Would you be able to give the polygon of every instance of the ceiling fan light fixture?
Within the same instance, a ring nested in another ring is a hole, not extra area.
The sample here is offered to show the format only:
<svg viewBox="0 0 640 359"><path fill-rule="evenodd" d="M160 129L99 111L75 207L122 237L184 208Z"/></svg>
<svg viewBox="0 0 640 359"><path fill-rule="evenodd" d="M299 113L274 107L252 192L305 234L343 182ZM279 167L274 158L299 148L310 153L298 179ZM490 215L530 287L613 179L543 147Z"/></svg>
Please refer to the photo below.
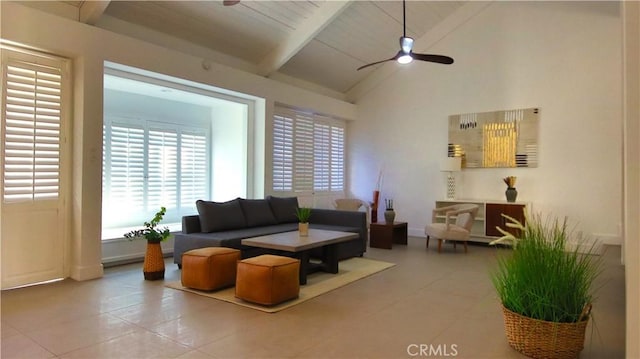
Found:
<svg viewBox="0 0 640 359"><path fill-rule="evenodd" d="M401 37L400 40L400 46L403 52L405 53L409 53L411 52L413 47L414 39L409 37Z"/></svg>
<svg viewBox="0 0 640 359"><path fill-rule="evenodd" d="M401 64L407 64L413 61L413 57L409 54L405 54L399 57L398 56L397 62Z"/></svg>

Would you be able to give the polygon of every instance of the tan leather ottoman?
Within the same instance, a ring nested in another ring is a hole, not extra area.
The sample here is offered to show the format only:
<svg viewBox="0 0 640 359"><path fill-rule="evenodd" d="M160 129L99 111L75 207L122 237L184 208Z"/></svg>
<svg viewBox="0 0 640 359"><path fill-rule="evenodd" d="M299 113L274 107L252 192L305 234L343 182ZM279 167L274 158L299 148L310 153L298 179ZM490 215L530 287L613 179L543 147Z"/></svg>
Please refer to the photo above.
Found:
<svg viewBox="0 0 640 359"><path fill-rule="evenodd" d="M241 254L239 250L230 248L220 247L207 247L184 252L182 259L182 268L181 281L183 286L195 289L209 291L231 286L235 285L237 263L241 258Z"/></svg>
<svg viewBox="0 0 640 359"><path fill-rule="evenodd" d="M247 301L264 305L274 305L288 300L297 298L299 295L299 276L300 260L287 257L272 255L262 255L255 257L246 259L238 262L235 295L236 297Z"/></svg>

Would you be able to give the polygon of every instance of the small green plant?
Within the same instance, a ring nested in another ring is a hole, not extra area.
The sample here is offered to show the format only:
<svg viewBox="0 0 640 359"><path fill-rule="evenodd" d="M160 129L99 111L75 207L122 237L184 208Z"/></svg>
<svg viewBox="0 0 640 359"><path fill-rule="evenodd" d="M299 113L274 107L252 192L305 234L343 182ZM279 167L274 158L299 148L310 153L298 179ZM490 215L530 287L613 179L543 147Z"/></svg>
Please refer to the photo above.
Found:
<svg viewBox="0 0 640 359"><path fill-rule="evenodd" d="M300 207L296 209L296 216L298 219L300 223L308 223L311 215L312 209L307 207Z"/></svg>
<svg viewBox="0 0 640 359"><path fill-rule="evenodd" d="M579 252L579 245L572 249L568 248L569 233L567 229L567 220L560 221L556 218L548 218L543 221L540 215L529 216L525 212L526 226L509 216L502 215L509 220L507 227L520 229L519 239L498 227L498 229L504 236L490 244L510 244L513 248L510 252L498 257L497 269L491 273L491 278L503 305L511 311L527 317L546 321L572 323L580 321L584 310L594 301L592 285L601 270L601 257L595 254L595 240L584 253ZM584 239L577 236L577 244L584 243Z"/></svg>
<svg viewBox="0 0 640 359"><path fill-rule="evenodd" d="M158 224L163 218L166 212L166 207L161 207L160 211L157 212L154 217L150 222L144 222L145 229L133 230L123 235L130 240L145 238L149 243L158 243L163 241L172 236L168 227L158 228Z"/></svg>

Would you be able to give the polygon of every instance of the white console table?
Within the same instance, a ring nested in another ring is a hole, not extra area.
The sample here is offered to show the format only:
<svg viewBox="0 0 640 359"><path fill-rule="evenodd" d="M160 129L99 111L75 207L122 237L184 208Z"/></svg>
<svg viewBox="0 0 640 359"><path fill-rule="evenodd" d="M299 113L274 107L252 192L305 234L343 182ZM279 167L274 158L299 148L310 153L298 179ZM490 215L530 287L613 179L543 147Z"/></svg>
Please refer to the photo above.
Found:
<svg viewBox="0 0 640 359"><path fill-rule="evenodd" d="M488 243L502 235L494 227L499 226L503 229L510 231L514 230L504 226L506 220L502 215L503 213L524 223L524 209L531 204L524 202L511 202L495 200L454 199L456 200L438 200L435 204L436 208L444 207L456 204L473 204L478 205L479 210L471 230L471 236L470 241ZM444 222L445 217L443 213L442 215L437 215L436 220Z"/></svg>

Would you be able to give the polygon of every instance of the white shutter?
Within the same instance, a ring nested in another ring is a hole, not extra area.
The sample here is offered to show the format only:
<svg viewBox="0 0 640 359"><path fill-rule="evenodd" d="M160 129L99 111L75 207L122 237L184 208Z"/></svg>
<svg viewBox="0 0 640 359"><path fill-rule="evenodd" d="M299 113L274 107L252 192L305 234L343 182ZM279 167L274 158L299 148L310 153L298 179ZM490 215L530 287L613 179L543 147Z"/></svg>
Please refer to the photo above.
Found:
<svg viewBox="0 0 640 359"><path fill-rule="evenodd" d="M278 191L292 191L293 187L293 132L294 121L292 118L274 115L273 134L273 155L272 172L273 190Z"/></svg>
<svg viewBox="0 0 640 359"><path fill-rule="evenodd" d="M195 202L199 199L208 198L207 151L207 137L205 132L202 133L183 131L180 138L181 148L180 157L181 155L180 170L180 205L183 210L191 208L195 208Z"/></svg>
<svg viewBox="0 0 640 359"><path fill-rule="evenodd" d="M51 199L57 199L59 195L60 167L59 159L60 151L61 91L61 76L60 69L15 61L10 61L5 68L5 114L4 151L4 188L3 198L5 202L14 202Z"/></svg>
<svg viewBox="0 0 640 359"><path fill-rule="evenodd" d="M331 142L330 149L331 161L330 159L331 167L331 191L343 191L345 178L344 173L344 153L345 141L344 137L345 131L343 127L331 126Z"/></svg>
<svg viewBox="0 0 640 359"><path fill-rule="evenodd" d="M149 129L148 136L147 189L147 209L152 211L157 210L162 206L169 208L177 208L178 162L178 138L175 130L153 129Z"/></svg>
<svg viewBox="0 0 640 359"><path fill-rule="evenodd" d="M279 108L273 120L273 158L272 167L273 191L291 191L302 193L340 191L344 190L345 171L344 166L345 129L344 122L326 117Z"/></svg>
<svg viewBox="0 0 640 359"><path fill-rule="evenodd" d="M111 127L110 135L110 152L108 168L110 176L109 183L109 212L113 214L122 214L140 212L144 210L145 172L145 132L142 126L119 124L113 123Z"/></svg>
<svg viewBox="0 0 640 359"><path fill-rule="evenodd" d="M330 144L331 136L330 125L316 123L314 126L314 183L313 187L314 191L329 191L330 187L331 151L330 153L331 143Z"/></svg>
<svg viewBox="0 0 640 359"><path fill-rule="evenodd" d="M302 115L298 115L294 124L294 181L293 183L294 191L299 192L312 191L314 178L314 125L313 120L310 116Z"/></svg>
<svg viewBox="0 0 640 359"><path fill-rule="evenodd" d="M152 216L163 206L168 210L165 219L168 223L180 221L181 216L194 213L196 199L209 198L210 188L208 128L188 127L181 124L159 122L136 118L106 117L104 126L103 141L104 160L103 167L103 233L111 233L111 229L125 228L136 225ZM105 239L113 238L111 234L107 234Z"/></svg>

